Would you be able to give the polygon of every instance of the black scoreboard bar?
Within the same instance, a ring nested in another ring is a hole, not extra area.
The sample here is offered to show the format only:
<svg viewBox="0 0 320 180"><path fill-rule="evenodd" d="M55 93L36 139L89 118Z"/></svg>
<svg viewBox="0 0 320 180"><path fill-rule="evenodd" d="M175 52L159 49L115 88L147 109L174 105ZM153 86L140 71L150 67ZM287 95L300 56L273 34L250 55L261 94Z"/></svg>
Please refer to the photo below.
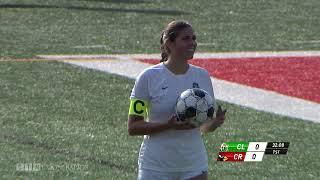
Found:
<svg viewBox="0 0 320 180"><path fill-rule="evenodd" d="M288 142L269 142L268 141L267 146L265 150L265 154L279 155L283 155L287 154L287 153L289 146L290 143Z"/></svg>

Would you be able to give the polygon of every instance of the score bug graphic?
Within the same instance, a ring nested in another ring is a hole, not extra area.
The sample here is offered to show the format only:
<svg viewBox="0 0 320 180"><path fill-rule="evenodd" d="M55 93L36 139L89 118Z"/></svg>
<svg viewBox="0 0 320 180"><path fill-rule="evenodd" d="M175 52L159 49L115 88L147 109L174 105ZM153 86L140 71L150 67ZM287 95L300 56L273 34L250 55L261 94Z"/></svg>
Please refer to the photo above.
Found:
<svg viewBox="0 0 320 180"><path fill-rule="evenodd" d="M283 155L287 154L288 149L289 145L289 142L224 142L226 143L222 143L220 147L220 151L217 158L217 161L243 162L258 162L262 161L265 154L270 155L268 154L275 155Z"/></svg>

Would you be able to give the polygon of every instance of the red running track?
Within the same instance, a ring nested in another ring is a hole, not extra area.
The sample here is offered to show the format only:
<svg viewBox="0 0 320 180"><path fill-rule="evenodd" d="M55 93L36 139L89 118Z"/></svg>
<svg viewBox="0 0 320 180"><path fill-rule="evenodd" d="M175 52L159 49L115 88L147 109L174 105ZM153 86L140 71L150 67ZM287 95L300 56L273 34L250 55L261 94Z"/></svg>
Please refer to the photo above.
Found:
<svg viewBox="0 0 320 180"><path fill-rule="evenodd" d="M278 93L320 103L320 57L265 57L261 58L227 58L223 59L207 58L190 60L190 63L207 69L210 75L217 78L253 87L278 92ZM143 62L153 64L159 63L159 60L155 59L139 59Z"/></svg>

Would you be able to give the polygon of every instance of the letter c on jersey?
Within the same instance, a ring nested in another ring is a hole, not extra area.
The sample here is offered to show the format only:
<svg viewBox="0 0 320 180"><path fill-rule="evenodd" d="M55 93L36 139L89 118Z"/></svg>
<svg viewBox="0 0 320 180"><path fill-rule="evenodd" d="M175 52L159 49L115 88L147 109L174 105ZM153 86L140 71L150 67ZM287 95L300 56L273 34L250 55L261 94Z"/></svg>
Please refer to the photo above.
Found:
<svg viewBox="0 0 320 180"><path fill-rule="evenodd" d="M134 103L133 108L134 108L134 112L138 114L143 114L144 110L143 106L144 108L145 104L144 102L140 100L136 100ZM138 106L140 103L142 107L142 108L139 108L141 110L138 110Z"/></svg>
<svg viewBox="0 0 320 180"><path fill-rule="evenodd" d="M142 116L146 117L147 113L148 106L148 102L140 99L131 99L130 103L129 114L130 115L135 115Z"/></svg>

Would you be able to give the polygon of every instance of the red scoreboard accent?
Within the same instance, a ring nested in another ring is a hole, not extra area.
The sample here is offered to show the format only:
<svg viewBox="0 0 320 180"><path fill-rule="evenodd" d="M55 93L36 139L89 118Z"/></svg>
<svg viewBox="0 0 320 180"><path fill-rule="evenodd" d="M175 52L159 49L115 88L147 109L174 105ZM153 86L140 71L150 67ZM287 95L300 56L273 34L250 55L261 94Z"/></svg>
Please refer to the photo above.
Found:
<svg viewBox="0 0 320 180"><path fill-rule="evenodd" d="M246 153L247 152L219 152L219 154L217 160L218 161L225 161L240 162L244 161Z"/></svg>

